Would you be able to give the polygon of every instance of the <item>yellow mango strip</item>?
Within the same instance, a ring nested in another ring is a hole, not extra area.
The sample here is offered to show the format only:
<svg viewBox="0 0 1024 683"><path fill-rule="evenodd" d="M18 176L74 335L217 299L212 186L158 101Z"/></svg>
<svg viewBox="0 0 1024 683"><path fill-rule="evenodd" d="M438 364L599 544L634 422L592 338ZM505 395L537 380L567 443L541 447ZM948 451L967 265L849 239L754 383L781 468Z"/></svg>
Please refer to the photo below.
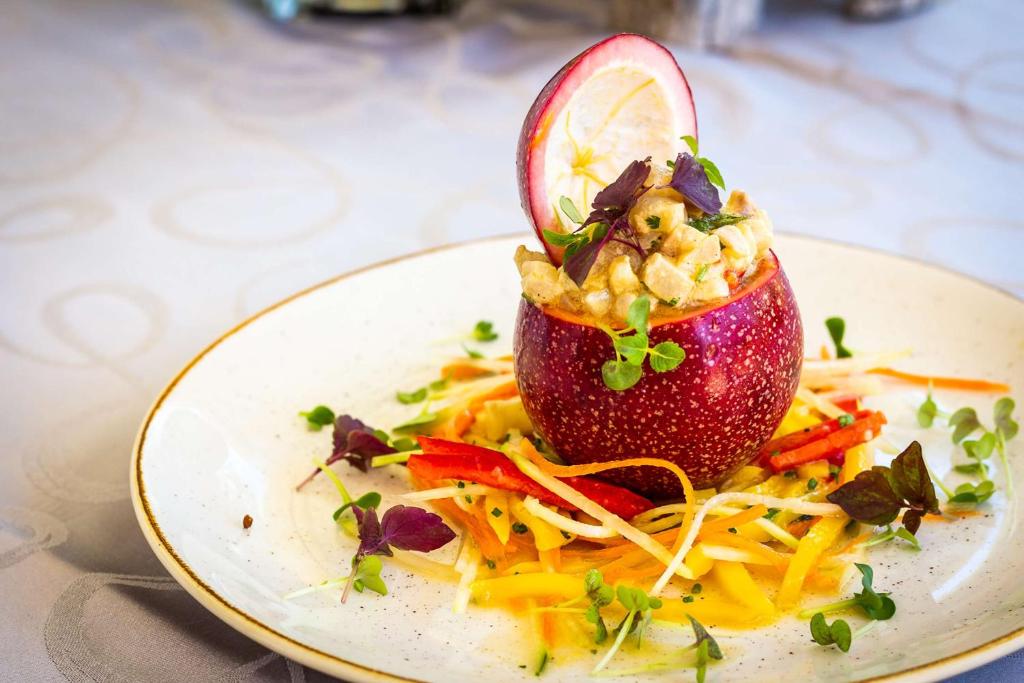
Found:
<svg viewBox="0 0 1024 683"><path fill-rule="evenodd" d="M743 565L738 563L718 561L712 568L711 573L717 584L728 597L759 614L772 614L775 610L773 603L765 594L758 584L754 581Z"/></svg>
<svg viewBox="0 0 1024 683"><path fill-rule="evenodd" d="M472 594L478 603L502 603L519 599L550 599L556 601L563 601L579 597L584 591L582 577L560 573L539 572L530 574L523 574L476 580L471 587Z"/></svg>
<svg viewBox="0 0 1024 683"><path fill-rule="evenodd" d="M699 578L708 573L712 568L714 564L714 560L705 553L703 548L703 544L699 543L687 554L684 564L688 567L695 578Z"/></svg>
<svg viewBox="0 0 1024 683"><path fill-rule="evenodd" d="M803 584L808 574L828 548L833 545L849 519L846 515L832 517L824 517L818 520L801 539L785 573L777 599L780 608L787 609L795 605L798 601Z"/></svg>
<svg viewBox="0 0 1024 683"><path fill-rule="evenodd" d="M654 619L689 625L687 615L691 615L705 626L728 628L749 628L762 626L773 620L777 614L773 611L757 612L744 605L722 597L701 595L692 602L686 603L677 598L662 598L662 607L653 611L652 615Z"/></svg>
<svg viewBox="0 0 1024 683"><path fill-rule="evenodd" d="M540 561L533 561L526 561L511 565L503 570L501 573L504 576L519 574L534 573L544 571Z"/></svg>
<svg viewBox="0 0 1024 683"><path fill-rule="evenodd" d="M535 516L527 510L522 501L516 496L509 496L509 509L519 521L526 525L533 534L538 552L560 547L569 542L558 529Z"/></svg>
<svg viewBox="0 0 1024 683"><path fill-rule="evenodd" d="M510 514L508 502L508 494L503 492L495 492L484 496L483 507L487 516L487 522L503 545L508 543L510 536Z"/></svg>
<svg viewBox="0 0 1024 683"><path fill-rule="evenodd" d="M874 463L873 453L870 442L853 447L846 451L845 458L840 477L841 484L851 481L857 474L870 468Z"/></svg>
<svg viewBox="0 0 1024 683"><path fill-rule="evenodd" d="M549 550L539 551L539 557L540 563L544 571L550 573L556 573L561 571L562 562L561 561L560 548L556 547Z"/></svg>

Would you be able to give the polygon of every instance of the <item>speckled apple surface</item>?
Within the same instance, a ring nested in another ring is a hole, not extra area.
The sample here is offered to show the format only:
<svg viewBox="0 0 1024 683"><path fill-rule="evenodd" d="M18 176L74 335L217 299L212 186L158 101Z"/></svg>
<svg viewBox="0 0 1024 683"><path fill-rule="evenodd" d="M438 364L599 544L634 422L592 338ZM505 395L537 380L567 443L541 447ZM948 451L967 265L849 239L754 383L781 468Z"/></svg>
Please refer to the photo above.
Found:
<svg viewBox="0 0 1024 683"><path fill-rule="evenodd" d="M383 426L394 424L417 411L394 401L394 391L423 385L447 355L461 353L456 344L437 344L484 318L493 320L502 337L487 348L491 354L509 353L519 289L511 254L525 236L474 243L416 256L323 284L249 321L206 350L166 388L144 424L132 460L133 498L142 530L160 560L193 597L234 628L278 652L348 681L536 681L521 665L528 663L527 626L503 612L473 608L465 616L451 613L452 584L418 575L390 561L384 571L390 596L356 595L343 607L334 591L283 601L289 591L343 574L355 544L335 532L330 515L337 506L336 493L322 477L300 495L292 488L329 449L330 434L307 432L295 413L320 402ZM924 524L919 534L924 549L918 554L895 546L872 549L876 588L893 592L898 614L858 640L847 656L812 645L805 624L789 617L762 631L715 630L727 659L709 672L709 680L937 680L1024 647L1024 553L1018 504L1007 498L1001 471L998 491L979 515L948 524ZM823 318L840 314L848 320L847 345L856 350L914 348L905 369L1001 379L1018 388L1024 383L1024 304L1010 295L934 267L842 245L782 236L776 247L800 304L809 350L826 341ZM920 439L931 467L950 484L958 483L947 431L918 429L913 416L924 392L906 387L868 402L889 415L888 434L895 444ZM379 490L389 507L404 488L403 470L393 468L368 475L340 470L353 491ZM543 680L580 681L594 661L587 650L574 657L557 656ZM986 417L996 397L938 391L938 404L947 409L971 403ZM650 636L671 648L690 642L687 632L653 628ZM1024 486L1021 437L1009 445L1018 491ZM240 522L246 513L255 520L247 532ZM693 672L680 672L672 680L689 680Z"/></svg>
<svg viewBox="0 0 1024 683"><path fill-rule="evenodd" d="M639 383L623 392L610 389L602 381L601 366L615 355L610 337L599 328L560 318L525 300L520 303L515 329L514 354L517 380L527 413L540 434L567 460L573 463L608 461L632 457L666 458L683 468L697 489L712 486L751 460L776 429L796 393L803 352L803 335L799 312L790 284L774 255L766 257L759 272L730 299L714 307L706 307L682 319L655 324L650 333L650 345L672 340L687 353L682 363L672 371L656 374L646 363ZM681 495L678 479L665 469L644 467L610 471L602 476L659 500Z"/></svg>

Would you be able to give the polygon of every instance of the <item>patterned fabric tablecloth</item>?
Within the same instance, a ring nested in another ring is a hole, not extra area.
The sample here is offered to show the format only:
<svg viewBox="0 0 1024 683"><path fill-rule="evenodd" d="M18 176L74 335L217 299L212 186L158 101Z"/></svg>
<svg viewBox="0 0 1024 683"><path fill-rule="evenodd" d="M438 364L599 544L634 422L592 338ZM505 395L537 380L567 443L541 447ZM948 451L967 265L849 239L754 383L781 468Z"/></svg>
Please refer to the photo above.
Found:
<svg viewBox="0 0 1024 683"><path fill-rule="evenodd" d="M0 20L0 672L9 681L318 680L324 677L269 652L219 623L169 579L142 539L129 503L127 465L136 428L157 391L192 355L227 327L294 290L363 264L446 242L525 229L513 177L514 140L532 96L557 67L604 32L604 3L472 0L456 19L327 20L277 27L244 2L11 0ZM784 230L853 242L936 262L1023 294L1024 221L1016 194L1024 183L1024 52L1008 44L1024 24L1024 4L947 1L914 18L878 25L848 24L824 3L771 4L765 29L723 55L677 53L696 92L703 142L730 180L750 191ZM966 681L1024 679L1024 660L1015 655L961 678Z"/></svg>

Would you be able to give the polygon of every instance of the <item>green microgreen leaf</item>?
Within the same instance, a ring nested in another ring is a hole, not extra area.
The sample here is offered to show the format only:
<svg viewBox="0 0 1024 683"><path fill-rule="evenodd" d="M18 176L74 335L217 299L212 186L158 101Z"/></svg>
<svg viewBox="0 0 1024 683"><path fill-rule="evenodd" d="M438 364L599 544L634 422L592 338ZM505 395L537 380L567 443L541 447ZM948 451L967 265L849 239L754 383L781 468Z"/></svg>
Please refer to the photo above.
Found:
<svg viewBox="0 0 1024 683"><path fill-rule="evenodd" d="M719 213L717 214L709 214L687 221L688 225L698 230L703 233L709 233L718 228L738 223L746 220L749 216L732 214Z"/></svg>
<svg viewBox="0 0 1024 683"><path fill-rule="evenodd" d="M990 457L996 445L996 438L993 433L987 432L976 440L963 440L962 445L968 456L980 462Z"/></svg>
<svg viewBox="0 0 1024 683"><path fill-rule="evenodd" d="M545 229L542 234L545 242L552 246L563 247L568 247L588 238L585 233L560 233Z"/></svg>
<svg viewBox="0 0 1024 683"><path fill-rule="evenodd" d="M987 479L977 484L965 483L960 485L955 489L954 494L949 500L950 503L975 505L983 503L989 499L993 494L995 490L994 482Z"/></svg>
<svg viewBox="0 0 1024 683"><path fill-rule="evenodd" d="M424 410L418 415L394 427L392 431L399 432L411 431L432 423L438 419L438 414Z"/></svg>
<svg viewBox="0 0 1024 683"><path fill-rule="evenodd" d="M699 153L699 149L698 142L694 136L688 135L681 136L681 140L685 142L691 151L692 155L696 157Z"/></svg>
<svg viewBox="0 0 1024 683"><path fill-rule="evenodd" d="M933 424L938 412L937 406L933 399L930 387L925 401L920 406L917 411L917 420L919 425L923 428L930 428Z"/></svg>
<svg viewBox="0 0 1024 683"><path fill-rule="evenodd" d="M895 532L895 536L907 542L916 550L921 550L920 544L916 536L904 527L901 527Z"/></svg>
<svg viewBox="0 0 1024 683"><path fill-rule="evenodd" d="M823 614L819 612L812 617L810 624L811 635L815 642L824 647L835 645L844 653L849 651L852 643L852 633L847 621L840 619L835 620L832 624L828 624Z"/></svg>
<svg viewBox="0 0 1024 683"><path fill-rule="evenodd" d="M480 342L489 342L497 339L499 335L494 331L492 321L480 320L475 325L472 335L473 339Z"/></svg>
<svg viewBox="0 0 1024 683"><path fill-rule="evenodd" d="M325 426L332 425L335 420L335 414L329 407L322 405L318 405L310 411L300 412L298 416L306 418L308 428L312 431L319 431Z"/></svg>
<svg viewBox="0 0 1024 683"><path fill-rule="evenodd" d="M608 637L607 627L600 613L601 608L612 603L615 597L613 588L604 583L600 570L592 569L584 576L584 586L587 597L590 601L590 605L585 613L586 620L596 626L594 642L601 645Z"/></svg>
<svg viewBox="0 0 1024 683"><path fill-rule="evenodd" d="M479 351L469 348L464 344L462 344L462 348L469 358L476 359L480 359L484 358L484 354Z"/></svg>
<svg viewBox="0 0 1024 683"><path fill-rule="evenodd" d="M364 510L370 508L376 508L380 505L382 498L378 492L372 491L362 495L360 498L348 502L337 509L332 515L334 520L337 521L345 511L351 507L358 507Z"/></svg>
<svg viewBox="0 0 1024 683"><path fill-rule="evenodd" d="M405 392L399 391L396 393L396 397L399 402L403 404L412 404L419 403L427 399L428 391L428 387L423 387L411 392Z"/></svg>
<svg viewBox="0 0 1024 683"><path fill-rule="evenodd" d="M853 355L843 344L843 340L845 333L845 320L840 317L831 317L825 320L825 324L831 339L835 347L837 358L847 358Z"/></svg>
<svg viewBox="0 0 1024 683"><path fill-rule="evenodd" d="M948 425L953 428L952 440L954 444L958 444L969 435L975 431L982 428L975 409L971 407L962 407L953 413L948 420Z"/></svg>
<svg viewBox="0 0 1024 683"><path fill-rule="evenodd" d="M650 309L650 301L646 295L643 295L634 300L630 305L627 311L626 324L637 332L646 335L648 324L648 320Z"/></svg>
<svg viewBox="0 0 1024 683"><path fill-rule="evenodd" d="M656 215L650 215L645 218L645 222L651 230L656 230L660 228L661 218Z"/></svg>
<svg viewBox="0 0 1024 683"><path fill-rule="evenodd" d="M354 578L351 586L357 591L361 593L365 588L381 595L387 595L387 589L386 585L380 576L383 565L382 561L378 555L368 555L359 560L354 570Z"/></svg>
<svg viewBox="0 0 1024 683"><path fill-rule="evenodd" d="M726 187L721 173L715 164L709 159L702 157L697 157L697 161L702 165L709 181L714 185L724 190Z"/></svg>
<svg viewBox="0 0 1024 683"><path fill-rule="evenodd" d="M615 350L628 364L640 367L647 355L648 349L648 340L646 335L635 334L631 336L619 337L614 339L613 343Z"/></svg>
<svg viewBox="0 0 1024 683"><path fill-rule="evenodd" d="M650 349L650 364L652 369L656 372L661 373L670 371L676 368L682 363L686 356L685 351L676 342L669 341L659 343Z"/></svg>
<svg viewBox="0 0 1024 683"><path fill-rule="evenodd" d="M561 209L570 220L574 223L579 224L583 223L583 219L579 211L571 199L566 196L561 196L559 200L559 205Z"/></svg>
<svg viewBox="0 0 1024 683"><path fill-rule="evenodd" d="M613 359L605 362L602 366L602 378L606 386L617 391L624 391L638 383L642 375L642 367L623 361Z"/></svg>
<svg viewBox="0 0 1024 683"><path fill-rule="evenodd" d="M993 415L996 432L1001 435L1004 441L1008 441L1014 438L1019 430L1019 424L1012 418L1012 413L1015 407L1013 399L1009 397L1002 397L994 405Z"/></svg>

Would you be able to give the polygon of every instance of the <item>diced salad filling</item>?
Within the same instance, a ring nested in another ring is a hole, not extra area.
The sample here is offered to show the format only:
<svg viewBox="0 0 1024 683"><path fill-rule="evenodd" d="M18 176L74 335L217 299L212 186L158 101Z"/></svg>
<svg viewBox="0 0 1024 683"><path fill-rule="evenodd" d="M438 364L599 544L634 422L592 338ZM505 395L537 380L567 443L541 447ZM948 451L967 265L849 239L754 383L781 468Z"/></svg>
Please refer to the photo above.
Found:
<svg viewBox="0 0 1024 683"><path fill-rule="evenodd" d="M693 205L673 187L668 186L673 171L667 167L652 166L643 191L628 213L628 225L635 237L635 244L612 240L602 248L582 285L577 285L565 270L554 265L546 254L520 246L514 257L521 277L523 295L533 303L594 319L597 323L618 324L624 322L630 305L640 296L648 295L652 316L668 317L728 296L755 272L772 245L773 229L771 219L743 191L732 191L720 213L709 216Z"/></svg>

